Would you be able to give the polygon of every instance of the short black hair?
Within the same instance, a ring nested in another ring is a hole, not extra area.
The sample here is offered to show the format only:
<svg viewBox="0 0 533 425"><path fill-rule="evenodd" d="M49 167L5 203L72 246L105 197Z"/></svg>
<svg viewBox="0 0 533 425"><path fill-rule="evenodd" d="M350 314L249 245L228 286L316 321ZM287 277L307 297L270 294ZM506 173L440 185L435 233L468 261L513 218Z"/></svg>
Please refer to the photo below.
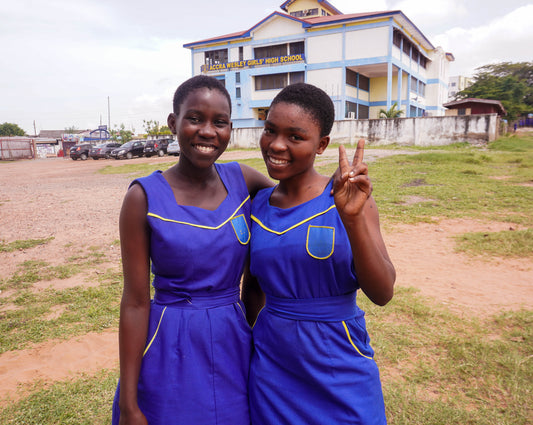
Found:
<svg viewBox="0 0 533 425"><path fill-rule="evenodd" d="M328 136L331 131L335 116L335 112L333 102L327 93L321 89L313 85L305 83L295 83L287 86L272 100L271 107L278 103L285 103L298 105L304 110L308 112L314 121L319 125L320 131L320 137Z"/></svg>
<svg viewBox="0 0 533 425"><path fill-rule="evenodd" d="M175 91L173 99L173 110L175 114L179 115L179 111L181 106L190 93L198 89L206 88L212 90L217 90L227 98L230 110L230 116L232 109L231 98L227 90L222 82L215 78L204 75L198 75L187 80L180 85Z"/></svg>

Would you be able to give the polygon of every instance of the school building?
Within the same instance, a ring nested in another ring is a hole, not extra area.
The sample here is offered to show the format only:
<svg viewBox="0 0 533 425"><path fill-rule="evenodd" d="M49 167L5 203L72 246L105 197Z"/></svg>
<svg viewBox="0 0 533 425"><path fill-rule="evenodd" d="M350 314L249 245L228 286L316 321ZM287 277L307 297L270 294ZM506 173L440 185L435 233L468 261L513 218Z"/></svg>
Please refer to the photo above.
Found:
<svg viewBox="0 0 533 425"><path fill-rule="evenodd" d="M280 89L293 82L306 82L320 87L330 95L335 105L337 120L352 118L359 119L378 118L380 110L389 110L395 103L403 112L402 117L439 116L446 114L443 105L448 99L448 66L454 59L453 55L433 46L420 30L399 10L367 13L343 14L326 0L291 0L280 4L281 11L274 12L246 30L185 44L192 54L192 75L207 74L223 81L232 98L234 128L262 126L270 103Z"/></svg>

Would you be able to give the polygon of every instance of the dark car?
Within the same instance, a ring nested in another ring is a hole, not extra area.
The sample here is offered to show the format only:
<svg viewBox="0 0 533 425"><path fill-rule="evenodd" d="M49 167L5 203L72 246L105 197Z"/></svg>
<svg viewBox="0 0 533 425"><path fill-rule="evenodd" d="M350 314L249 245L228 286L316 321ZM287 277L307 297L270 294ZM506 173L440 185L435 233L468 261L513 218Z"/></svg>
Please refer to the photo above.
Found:
<svg viewBox="0 0 533 425"><path fill-rule="evenodd" d="M89 143L83 143L85 144L80 144L72 146L70 149L70 157L74 160L75 160L79 159L84 160L88 159L90 150L93 146Z"/></svg>
<svg viewBox="0 0 533 425"><path fill-rule="evenodd" d="M142 157L143 155L145 140L133 140L123 144L119 147L112 150L110 156L116 159L126 158L130 159L136 156Z"/></svg>
<svg viewBox="0 0 533 425"><path fill-rule="evenodd" d="M106 159L110 158L110 154L112 150L121 146L121 143L111 142L103 143L98 145L91 148L89 152L89 156L95 160L102 158L106 158Z"/></svg>
<svg viewBox="0 0 533 425"><path fill-rule="evenodd" d="M171 138L163 138L165 139L151 140L147 141L144 148L144 155L148 157L155 155L162 156L166 154L168 145L174 140Z"/></svg>

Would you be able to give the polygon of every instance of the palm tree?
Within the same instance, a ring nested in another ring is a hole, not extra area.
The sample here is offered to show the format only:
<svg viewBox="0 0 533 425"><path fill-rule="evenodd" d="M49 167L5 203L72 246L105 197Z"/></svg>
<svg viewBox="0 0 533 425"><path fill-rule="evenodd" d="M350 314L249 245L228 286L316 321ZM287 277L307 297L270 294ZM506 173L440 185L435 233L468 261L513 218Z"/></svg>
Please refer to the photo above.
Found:
<svg viewBox="0 0 533 425"><path fill-rule="evenodd" d="M399 118L403 113L402 109L398 109L398 107L397 102L396 102L387 110L381 109L379 114L379 118Z"/></svg>

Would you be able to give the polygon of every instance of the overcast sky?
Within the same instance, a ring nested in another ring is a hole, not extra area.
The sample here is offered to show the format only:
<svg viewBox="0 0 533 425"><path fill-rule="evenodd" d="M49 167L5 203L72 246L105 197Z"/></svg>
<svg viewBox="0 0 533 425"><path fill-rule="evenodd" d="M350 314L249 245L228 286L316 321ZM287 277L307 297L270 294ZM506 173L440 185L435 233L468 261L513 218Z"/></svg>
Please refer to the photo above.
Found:
<svg viewBox="0 0 533 425"><path fill-rule="evenodd" d="M191 50L182 48L185 43L248 29L272 12L279 11L283 0L201 0L197 1L167 0L19 0L0 2L0 44L3 53L0 62L0 122L16 123L29 134L43 130L59 130L74 126L79 129L94 129L100 124L108 124L108 110L112 127L122 124L138 133L143 133L143 120L157 120L163 125L171 108L171 98L176 87L191 75ZM342 13L394 10L401 10L426 36L432 44L454 54L456 60L450 66L450 75L473 75L475 68L486 64L504 61L533 61L533 0L330 0Z"/></svg>

